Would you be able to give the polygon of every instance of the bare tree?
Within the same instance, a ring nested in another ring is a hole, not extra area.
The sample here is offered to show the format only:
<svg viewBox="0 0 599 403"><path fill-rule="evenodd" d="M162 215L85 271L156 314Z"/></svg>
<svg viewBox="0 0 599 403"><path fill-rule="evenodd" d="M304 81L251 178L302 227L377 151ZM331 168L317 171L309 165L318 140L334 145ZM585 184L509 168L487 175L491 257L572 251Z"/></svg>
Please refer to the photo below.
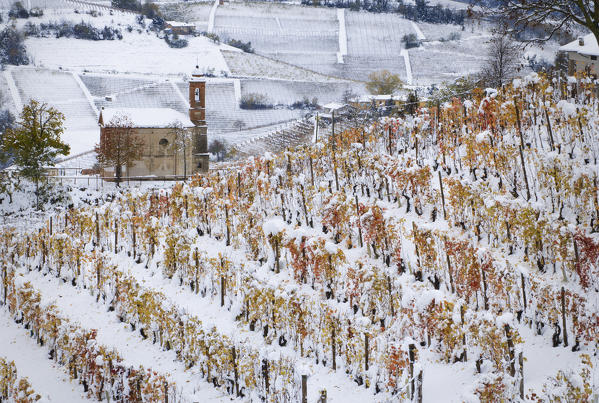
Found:
<svg viewBox="0 0 599 403"><path fill-rule="evenodd" d="M240 119L238 119L233 122L233 126L240 131L244 128L246 127L246 125L244 121Z"/></svg>
<svg viewBox="0 0 599 403"><path fill-rule="evenodd" d="M183 124L179 121L175 121L170 124L169 128L174 138L175 156L178 152L182 152L183 156L183 163L184 179L187 180L187 150L191 142L192 137L192 133L190 129L183 126ZM175 175L176 173L176 162L175 164Z"/></svg>
<svg viewBox="0 0 599 403"><path fill-rule="evenodd" d="M486 63L483 66L481 73L483 82L488 86L499 88L508 83L517 73L520 66L522 47L516 42L506 33L498 32L490 39Z"/></svg>
<svg viewBox="0 0 599 403"><path fill-rule="evenodd" d="M543 37L534 39L542 42L550 39L558 32L572 32L572 28L576 25L584 26L592 32L599 43L599 1L593 0L499 0L498 13L496 9L487 9L487 13L495 18L499 17L500 19L509 23L511 32L522 32L528 28L542 27L547 34Z"/></svg>
<svg viewBox="0 0 599 403"><path fill-rule="evenodd" d="M209 147L208 151L213 154L217 156L217 161L223 161L225 157L227 150L226 143L221 140L217 139L212 141Z"/></svg>
<svg viewBox="0 0 599 403"><path fill-rule="evenodd" d="M142 157L144 142L139 136L135 135L132 122L129 117L122 115L118 115L113 117L109 123L105 127L101 135L100 143L95 146L98 161L102 167L107 167L111 166L115 168L116 185L119 186L122 176L122 165L128 166Z"/></svg>
<svg viewBox="0 0 599 403"><path fill-rule="evenodd" d="M341 98L341 102L344 104L349 104L355 99L358 97L358 94L348 88L343 93Z"/></svg>

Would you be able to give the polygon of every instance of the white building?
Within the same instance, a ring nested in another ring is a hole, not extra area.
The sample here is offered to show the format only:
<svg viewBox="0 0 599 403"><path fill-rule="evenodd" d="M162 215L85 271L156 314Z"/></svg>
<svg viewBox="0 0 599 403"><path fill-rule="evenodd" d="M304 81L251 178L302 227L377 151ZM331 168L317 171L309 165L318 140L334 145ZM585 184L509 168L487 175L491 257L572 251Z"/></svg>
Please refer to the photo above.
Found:
<svg viewBox="0 0 599 403"><path fill-rule="evenodd" d="M595 37L594 34L589 34L572 42L560 47L560 51L567 52L569 63L568 74L573 75L576 73L587 72L594 75L599 75L599 63L598 59L599 55L599 46Z"/></svg>

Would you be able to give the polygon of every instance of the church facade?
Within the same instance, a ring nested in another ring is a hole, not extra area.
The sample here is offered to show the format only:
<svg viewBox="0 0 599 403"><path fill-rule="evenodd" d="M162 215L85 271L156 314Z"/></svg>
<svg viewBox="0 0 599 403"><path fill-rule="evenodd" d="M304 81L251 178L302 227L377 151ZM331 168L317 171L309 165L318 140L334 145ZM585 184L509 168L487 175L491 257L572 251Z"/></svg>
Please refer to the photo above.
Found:
<svg viewBox="0 0 599 403"><path fill-rule="evenodd" d="M206 84L204 76L196 68L189 83L189 115L184 114L170 108L103 108L99 115L100 137L100 144L109 130L114 129L114 122L124 119L130 124L133 135L137 136L143 143L142 155L140 159L130 162L121 168L123 177L147 177L178 178L208 171L209 167L209 159L207 137L207 127L205 117L205 96ZM108 177L115 176L115 167L104 167L103 176Z"/></svg>

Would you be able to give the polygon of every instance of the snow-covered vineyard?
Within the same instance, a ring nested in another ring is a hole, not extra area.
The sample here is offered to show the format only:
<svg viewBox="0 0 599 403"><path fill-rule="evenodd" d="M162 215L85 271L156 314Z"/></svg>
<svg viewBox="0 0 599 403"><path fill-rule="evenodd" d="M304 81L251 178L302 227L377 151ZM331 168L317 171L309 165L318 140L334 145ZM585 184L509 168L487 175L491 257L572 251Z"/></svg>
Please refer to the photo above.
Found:
<svg viewBox="0 0 599 403"><path fill-rule="evenodd" d="M292 402L315 401L325 395L328 402L592 401L598 394L599 282L598 119L598 101L583 80L577 88L552 85L533 74L502 91L475 92L472 102L456 100L403 119L384 119L365 126L339 129L311 145L253 159L159 190L116 191L97 199L56 213L37 229L3 229L0 239L0 319L8 330L0 350L0 373L9 373L0 386L3 398L38 393L49 400L49 386L80 400L193 402L230 400ZM43 380L6 342L7 337L13 345L25 346L47 375ZM29 385L17 380L27 375Z"/></svg>

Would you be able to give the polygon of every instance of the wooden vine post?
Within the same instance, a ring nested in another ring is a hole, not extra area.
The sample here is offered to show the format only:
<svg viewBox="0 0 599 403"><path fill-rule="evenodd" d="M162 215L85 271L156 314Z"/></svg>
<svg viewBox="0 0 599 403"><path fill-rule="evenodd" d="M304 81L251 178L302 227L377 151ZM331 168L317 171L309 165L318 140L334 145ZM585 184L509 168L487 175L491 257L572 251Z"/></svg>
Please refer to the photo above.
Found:
<svg viewBox="0 0 599 403"><path fill-rule="evenodd" d="M301 378L301 383L302 403L307 403L307 375L302 375Z"/></svg>
<svg viewBox="0 0 599 403"><path fill-rule="evenodd" d="M229 216L228 207L225 203L225 207L226 231L226 246L230 246L230 235Z"/></svg>
<svg viewBox="0 0 599 403"><path fill-rule="evenodd" d="M136 256L136 237L135 224L132 220L131 224L132 236L133 257L135 260Z"/></svg>
<svg viewBox="0 0 599 403"><path fill-rule="evenodd" d="M331 137L332 153L333 164L335 181L336 189L336 191L339 191L338 170L337 172L336 150L335 124L335 119L334 110L332 113L332 133Z"/></svg>
<svg viewBox="0 0 599 403"><path fill-rule="evenodd" d="M360 248L363 247L362 233L360 219L359 206L358 197L356 193L355 197L356 209L356 215L358 219L358 232L359 242Z"/></svg>
<svg viewBox="0 0 599 403"><path fill-rule="evenodd" d="M238 377L237 358L236 349L233 345L232 350L232 361L234 372L234 378L235 392L236 396L239 396L239 384Z"/></svg>
<svg viewBox="0 0 599 403"><path fill-rule="evenodd" d="M568 347L568 336L566 324L566 314L565 293L565 289L562 285L561 292L561 304L562 318L563 332L564 342L564 346Z"/></svg>
<svg viewBox="0 0 599 403"><path fill-rule="evenodd" d="M2 265L3 267L2 274L3 272L2 284L3 282L3 305L6 306L7 302L8 285L7 276L8 269L7 265Z"/></svg>
<svg viewBox="0 0 599 403"><path fill-rule="evenodd" d="M445 204L445 199L443 185L441 173L440 169L438 172L439 183L440 185L440 190L441 194L442 204L444 219L447 220L447 216Z"/></svg>
<svg viewBox="0 0 599 403"><path fill-rule="evenodd" d="M423 372L424 371L420 370L418 376L418 386L417 401L418 403L422 403L423 393L422 394L423 378Z"/></svg>
<svg viewBox="0 0 599 403"><path fill-rule="evenodd" d="M466 336L466 332L462 333L462 343L464 348L463 351L463 356L464 362L467 362L467 353ZM464 326L464 305L461 305L460 308L461 325Z"/></svg>
<svg viewBox="0 0 599 403"><path fill-rule="evenodd" d="M306 200L304 187L301 183L300 186L302 198L302 201L305 218L306 226L310 225L312 228L311 219L309 222L308 218L308 214Z"/></svg>
<svg viewBox="0 0 599 403"><path fill-rule="evenodd" d="M394 305L393 300L393 295L392 290L393 292L391 278L388 274L387 277L387 285L389 297L390 306L391 316L394 317L395 315Z"/></svg>
<svg viewBox="0 0 599 403"><path fill-rule="evenodd" d="M514 377L515 375L515 354L513 341L511 333L511 329L509 325L505 323L504 328L504 330L506 335L508 348L509 360L509 370L510 376Z"/></svg>
<svg viewBox="0 0 599 403"><path fill-rule="evenodd" d="M332 333L332 366L333 370L336 370L336 331L334 323L333 322Z"/></svg>
<svg viewBox="0 0 599 403"><path fill-rule="evenodd" d="M95 221L96 237L96 241L98 247L100 243L100 239L99 220L99 216L97 210L95 215L96 219Z"/></svg>
<svg viewBox="0 0 599 403"><path fill-rule="evenodd" d="M525 181L527 193L527 201L529 201L531 197L530 192L528 179L526 169L525 162L523 154L523 149L520 145L519 150L522 166L524 179Z"/></svg>
<svg viewBox="0 0 599 403"><path fill-rule="evenodd" d="M525 311L527 307L526 291L525 286L525 280L524 275L525 274L521 273L521 283L523 299L523 307Z"/></svg>
<svg viewBox="0 0 599 403"><path fill-rule="evenodd" d="M269 369L268 360L264 359L263 358L262 365L262 373L265 383L265 396L268 396L269 386Z"/></svg>
<svg viewBox="0 0 599 403"><path fill-rule="evenodd" d="M314 180L313 163L312 157L310 154L309 159L310 168L311 180L311 185L314 186Z"/></svg>
<svg viewBox="0 0 599 403"><path fill-rule="evenodd" d="M364 334L365 340L365 371L367 372L369 369L369 334L367 333Z"/></svg>
<svg viewBox="0 0 599 403"><path fill-rule="evenodd" d="M451 264L451 261L448 253L446 253L446 258L447 262L448 270L450 281L450 288L452 293L455 293L455 289L453 275Z"/></svg>
<svg viewBox="0 0 599 403"><path fill-rule="evenodd" d="M114 229L114 253L117 254L118 244L118 224L117 220L115 220Z"/></svg>
<svg viewBox="0 0 599 403"><path fill-rule="evenodd" d="M199 252L197 247L195 247L194 259L195 267L195 283L194 288L195 294L199 294Z"/></svg>
<svg viewBox="0 0 599 403"><path fill-rule="evenodd" d="M523 401L524 397L524 378L523 357L523 352L519 352L518 360L519 362L520 379L519 386L519 391L520 397Z"/></svg>
<svg viewBox="0 0 599 403"><path fill-rule="evenodd" d="M315 127L314 131L315 133L315 137L314 141L315 143L318 142L319 123L319 115L317 112L315 122Z"/></svg>
<svg viewBox="0 0 599 403"><path fill-rule="evenodd" d="M527 201L531 199L530 192L529 183L527 175L526 167L523 152L525 146L523 138L520 117L520 112L517 104L514 99L514 103L516 114L517 122L517 126L520 139L520 146L519 151L522 165L523 173L527 191Z"/></svg>
<svg viewBox="0 0 599 403"><path fill-rule="evenodd" d="M553 137L551 124L548 113L547 108L544 108L547 125L548 132L550 143L550 148L552 152L556 150L555 149Z"/></svg>
<svg viewBox="0 0 599 403"><path fill-rule="evenodd" d="M280 193L281 207L283 217L283 221L287 221L285 207L284 198L284 194L282 193Z"/></svg>
<svg viewBox="0 0 599 403"><path fill-rule="evenodd" d="M410 399L413 399L415 394L414 368L415 354L415 352L416 348L414 344L409 344L409 369L410 391Z"/></svg>
<svg viewBox="0 0 599 403"><path fill-rule="evenodd" d="M483 282L483 297L484 309L487 310L489 309L487 291L487 283L485 270L482 267L481 270Z"/></svg>
<svg viewBox="0 0 599 403"><path fill-rule="evenodd" d="M221 307L224 306L225 302L225 279L224 274L221 274L220 284L221 286L221 298L220 305Z"/></svg>

